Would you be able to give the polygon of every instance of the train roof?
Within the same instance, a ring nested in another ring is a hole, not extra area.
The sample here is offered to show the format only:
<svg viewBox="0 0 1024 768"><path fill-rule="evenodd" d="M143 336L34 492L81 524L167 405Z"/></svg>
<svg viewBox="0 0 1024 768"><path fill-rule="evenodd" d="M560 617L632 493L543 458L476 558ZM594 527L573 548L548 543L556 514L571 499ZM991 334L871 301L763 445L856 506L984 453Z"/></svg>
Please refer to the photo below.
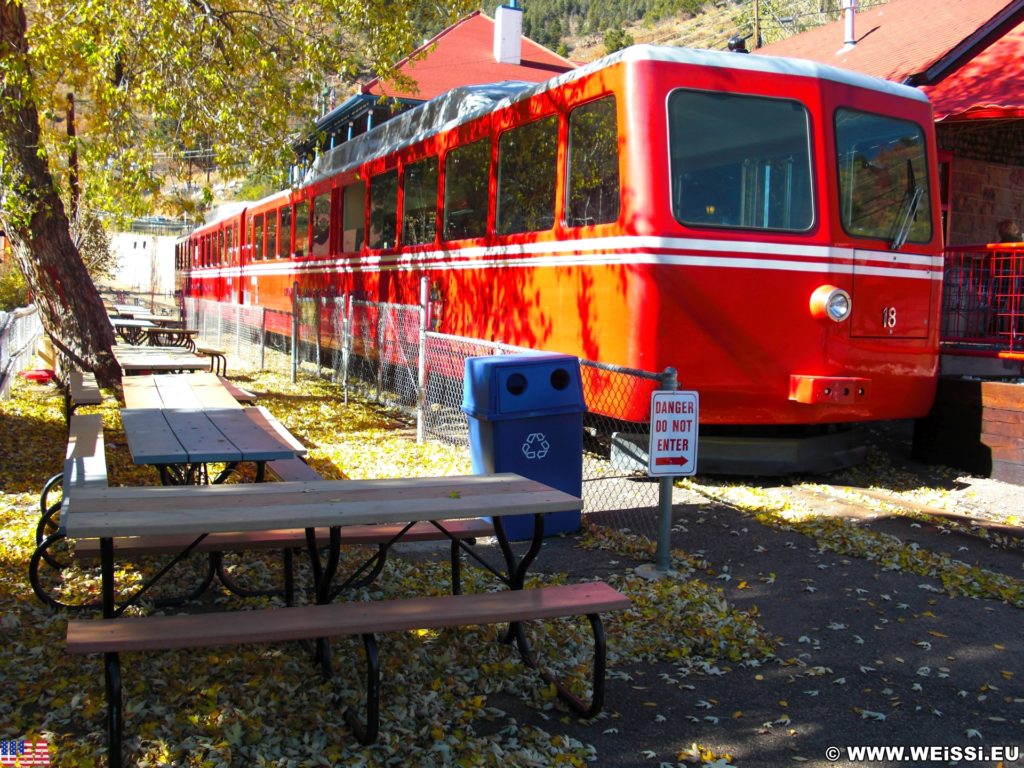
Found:
<svg viewBox="0 0 1024 768"><path fill-rule="evenodd" d="M514 81L458 87L395 117L374 129L319 155L302 181L306 184L354 168L371 158L403 148L442 131L449 130L496 109L576 80L621 62L658 61L816 78L886 93L927 103L927 96L915 88L851 71L807 60L662 46L634 45L539 84Z"/></svg>

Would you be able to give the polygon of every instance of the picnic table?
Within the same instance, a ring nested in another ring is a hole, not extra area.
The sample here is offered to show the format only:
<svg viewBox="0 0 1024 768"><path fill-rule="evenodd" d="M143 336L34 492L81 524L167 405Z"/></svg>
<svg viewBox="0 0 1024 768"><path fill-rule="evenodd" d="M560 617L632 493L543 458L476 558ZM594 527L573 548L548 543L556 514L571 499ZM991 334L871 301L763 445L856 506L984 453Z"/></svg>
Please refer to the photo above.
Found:
<svg viewBox="0 0 1024 768"><path fill-rule="evenodd" d="M203 371L183 374L158 374L127 377L122 381L125 408L129 409L152 408L241 408L237 398L221 379L212 373Z"/></svg>
<svg viewBox="0 0 1024 768"><path fill-rule="evenodd" d="M210 370L211 363L209 358L194 354L181 347L158 347L134 345L114 345L113 350L115 358L126 376L134 374L157 372L174 372Z"/></svg>
<svg viewBox="0 0 1024 768"><path fill-rule="evenodd" d="M133 345L141 344L145 339L147 330L154 327L152 322L144 319L130 318L116 316L109 319L115 331L122 339L126 344Z"/></svg>
<svg viewBox="0 0 1024 768"><path fill-rule="evenodd" d="M206 479L206 464L223 462L227 466L214 478L213 483L221 483L244 462L256 463L256 482L263 482L267 461L288 459L305 455L306 449L264 408L243 408L231 397L232 403L217 406L125 408L121 412L122 423L134 463L154 465L159 471L163 485L192 484Z"/></svg>
<svg viewBox="0 0 1024 768"><path fill-rule="evenodd" d="M185 348L192 352L196 352L195 338L199 332L194 329L178 328L155 325L151 325L144 330L150 346L161 346L166 347L175 346Z"/></svg>

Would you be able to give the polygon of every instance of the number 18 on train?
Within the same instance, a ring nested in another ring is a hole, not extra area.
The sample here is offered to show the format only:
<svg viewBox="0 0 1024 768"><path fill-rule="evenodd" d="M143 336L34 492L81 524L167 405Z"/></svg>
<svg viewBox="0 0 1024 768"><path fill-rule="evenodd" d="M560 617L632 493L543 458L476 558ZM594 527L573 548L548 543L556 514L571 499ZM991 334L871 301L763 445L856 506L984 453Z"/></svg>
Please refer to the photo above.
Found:
<svg viewBox="0 0 1024 768"><path fill-rule="evenodd" d="M650 441L648 455L648 474L652 476L691 476L696 474L699 412L699 400L697 391L656 391L652 393L651 404Z"/></svg>

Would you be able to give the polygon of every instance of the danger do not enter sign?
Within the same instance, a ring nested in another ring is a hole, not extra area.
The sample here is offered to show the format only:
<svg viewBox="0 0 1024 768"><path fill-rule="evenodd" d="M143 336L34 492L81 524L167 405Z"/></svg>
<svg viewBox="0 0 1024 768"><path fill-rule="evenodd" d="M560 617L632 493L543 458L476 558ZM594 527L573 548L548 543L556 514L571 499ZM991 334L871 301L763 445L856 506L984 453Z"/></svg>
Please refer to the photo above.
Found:
<svg viewBox="0 0 1024 768"><path fill-rule="evenodd" d="M659 391L652 392L651 408L650 437L648 456L648 474L652 476L688 476L696 474L699 407L698 393L694 391Z"/></svg>

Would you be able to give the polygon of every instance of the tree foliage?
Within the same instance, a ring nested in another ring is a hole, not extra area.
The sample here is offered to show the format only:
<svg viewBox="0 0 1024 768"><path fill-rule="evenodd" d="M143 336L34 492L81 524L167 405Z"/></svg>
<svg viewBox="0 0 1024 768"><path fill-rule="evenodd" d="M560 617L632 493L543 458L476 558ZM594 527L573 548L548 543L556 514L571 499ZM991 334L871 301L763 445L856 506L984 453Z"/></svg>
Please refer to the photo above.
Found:
<svg viewBox="0 0 1024 768"><path fill-rule="evenodd" d="M465 0L83 0L71 4L63 0L0 0L0 227L6 230L16 257L40 305L47 329L59 347L75 361L116 377L111 360L99 360L97 352L108 352L112 338L99 299L69 231L68 204L128 216L144 212L163 181L161 175L179 152L209 147L221 165L243 162L256 171L285 165L295 137L309 128L316 115L316 95L329 83L366 69L388 77L392 64L417 46L424 30L450 24L469 7ZM75 135L69 135L65 109L69 92L80 106ZM72 199L69 181L77 176L82 202Z"/></svg>

